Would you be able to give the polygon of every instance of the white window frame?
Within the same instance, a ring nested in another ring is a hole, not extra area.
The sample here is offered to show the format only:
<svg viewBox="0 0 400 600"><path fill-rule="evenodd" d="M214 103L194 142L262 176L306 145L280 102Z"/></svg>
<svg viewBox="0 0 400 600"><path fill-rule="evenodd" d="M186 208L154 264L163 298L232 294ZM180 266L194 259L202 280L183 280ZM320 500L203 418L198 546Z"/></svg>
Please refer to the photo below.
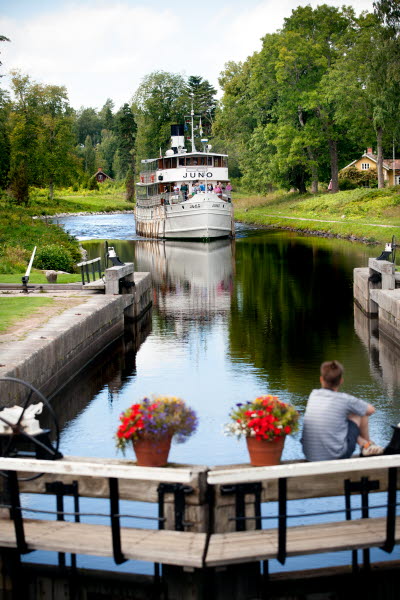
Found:
<svg viewBox="0 0 400 600"><path fill-rule="evenodd" d="M370 163L361 163L361 168L362 170L366 170L370 169Z"/></svg>
<svg viewBox="0 0 400 600"><path fill-rule="evenodd" d="M400 175L395 175L395 185L400 185Z"/></svg>

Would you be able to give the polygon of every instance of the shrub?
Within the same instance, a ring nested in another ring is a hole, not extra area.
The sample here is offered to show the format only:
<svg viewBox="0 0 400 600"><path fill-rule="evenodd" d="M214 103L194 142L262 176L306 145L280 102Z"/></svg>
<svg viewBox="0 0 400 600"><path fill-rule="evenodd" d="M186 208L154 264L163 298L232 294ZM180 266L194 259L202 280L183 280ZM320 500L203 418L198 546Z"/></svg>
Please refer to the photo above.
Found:
<svg viewBox="0 0 400 600"><path fill-rule="evenodd" d="M350 179L339 179L339 190L342 192L346 192L349 190L354 190L358 188L358 184Z"/></svg>
<svg viewBox="0 0 400 600"><path fill-rule="evenodd" d="M39 249L36 254L34 263L36 268L41 269L47 269L71 272L74 270L74 262L70 252L62 246L51 244Z"/></svg>
<svg viewBox="0 0 400 600"><path fill-rule="evenodd" d="M97 181L95 177L91 177L89 181L88 188L90 190L99 190L99 186Z"/></svg>
<svg viewBox="0 0 400 600"><path fill-rule="evenodd" d="M4 247L0 254L0 273L4 274L21 273L25 273L30 256L30 252L18 246L12 247L8 246Z"/></svg>

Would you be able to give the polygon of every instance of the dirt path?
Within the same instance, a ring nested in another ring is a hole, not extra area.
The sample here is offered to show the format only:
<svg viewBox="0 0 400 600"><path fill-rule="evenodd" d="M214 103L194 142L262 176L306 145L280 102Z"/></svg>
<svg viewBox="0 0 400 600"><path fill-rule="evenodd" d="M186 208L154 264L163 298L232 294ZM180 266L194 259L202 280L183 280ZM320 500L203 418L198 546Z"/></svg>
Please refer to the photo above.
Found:
<svg viewBox="0 0 400 600"><path fill-rule="evenodd" d="M383 224L365 223L361 223L358 221L354 221L347 219L343 219L343 221L339 220L327 220L311 218L299 217L295 217L287 216L279 214L272 214L262 213L262 215L272 218L286 219L304 221L318 222L331 223L343 223L341 222L350 223L356 223L362 225L375 227L390 228L400 228L400 226Z"/></svg>
<svg viewBox="0 0 400 600"><path fill-rule="evenodd" d="M61 295L53 296L55 303L37 308L34 312L19 320L4 331L0 333L0 344L14 341L22 339L30 332L47 322L53 317L59 315L67 309L82 304L89 296L59 296ZM40 294L32 294L33 297ZM10 297L8 293L6 297ZM49 293L46 297L50 297Z"/></svg>

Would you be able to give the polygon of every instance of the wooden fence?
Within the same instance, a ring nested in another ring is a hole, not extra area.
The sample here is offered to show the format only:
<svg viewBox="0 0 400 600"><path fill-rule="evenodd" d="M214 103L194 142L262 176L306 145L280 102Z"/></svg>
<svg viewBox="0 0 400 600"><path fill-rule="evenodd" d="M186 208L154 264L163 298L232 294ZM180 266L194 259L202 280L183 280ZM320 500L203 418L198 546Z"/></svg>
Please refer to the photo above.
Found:
<svg viewBox="0 0 400 600"><path fill-rule="evenodd" d="M263 563L265 573L269 559L277 559L283 564L288 557L348 550L352 552L353 567L357 567L357 550L363 550L364 566L369 566L369 548L380 548L389 554L400 541L400 522L397 513L398 468L400 464L400 455L393 455L311 463L293 462L271 467L252 467L245 465L209 467L197 465L172 465L165 468L137 467L133 461L70 457L55 461L15 458L0 458L0 469L3 473L0 483L0 548L17 550L20 555L35 550L55 551L62 556L66 553L112 557L117 564L130 560L149 561L191 570L208 571L236 565ZM120 513L120 499L158 504L158 515L152 529L125 526L127 515ZM342 497L329 516L324 512L308 514L301 509L301 521L310 520L307 524L290 524L296 515L291 509L292 500L331 497ZM108 498L107 524L88 523L84 512L79 511L79 501L81 497ZM21 493L48 494L55 496L55 513L38 516L21 502ZM63 510L63 496L75 496L77 509L67 515ZM353 505L354 495L361 497L361 504Z"/></svg>

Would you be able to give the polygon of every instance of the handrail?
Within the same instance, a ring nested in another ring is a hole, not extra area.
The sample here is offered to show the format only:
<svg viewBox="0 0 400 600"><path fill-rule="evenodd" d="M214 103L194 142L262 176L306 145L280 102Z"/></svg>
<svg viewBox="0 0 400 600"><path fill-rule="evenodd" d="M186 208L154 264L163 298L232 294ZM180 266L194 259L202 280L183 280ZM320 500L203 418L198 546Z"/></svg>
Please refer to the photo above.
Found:
<svg viewBox="0 0 400 600"><path fill-rule="evenodd" d="M62 459L55 461L25 458L6 458L0 457L0 471L19 471L37 473L60 474L76 476L110 477L128 480L142 480L181 483L191 483L196 475L196 467L187 468L155 467L141 467L130 464L126 465L116 464L113 462L106 464L93 461L84 461L80 462L66 459Z"/></svg>
<svg viewBox="0 0 400 600"><path fill-rule="evenodd" d="M329 461L284 463L280 465L267 467L243 467L228 469L215 469L201 465L193 465L180 467L147 468L129 464L118 464L114 461L108 462L106 458L101 462L88 459L78 460L74 457L69 457L56 461L52 461L30 458L12 458L0 457L0 471L10 470L56 474L107 477L111 476L130 480L146 479L153 481L171 481L183 483L189 483L200 470L207 471L207 480L210 485L220 485L267 480L276 480L283 477L287 478L307 476L347 473L361 471L400 467L400 455L389 455L369 457L344 459Z"/></svg>
<svg viewBox="0 0 400 600"><path fill-rule="evenodd" d="M92 265L92 271L93 281L95 281L95 263L98 263L97 268L100 280L102 276L101 271L101 258L97 256L97 258L90 260L77 263L77 267L80 267L81 271L82 285L85 285L85 274L87 279L87 283L90 283L90 277L88 265Z"/></svg>
<svg viewBox="0 0 400 600"><path fill-rule="evenodd" d="M370 457L344 459L328 461L308 462L299 462L267 467L254 467L227 469L210 470L207 474L207 480L210 485L223 485L248 482L255 482L265 480L275 480L282 478L335 474L395 467L400 467L400 455L383 455Z"/></svg>

